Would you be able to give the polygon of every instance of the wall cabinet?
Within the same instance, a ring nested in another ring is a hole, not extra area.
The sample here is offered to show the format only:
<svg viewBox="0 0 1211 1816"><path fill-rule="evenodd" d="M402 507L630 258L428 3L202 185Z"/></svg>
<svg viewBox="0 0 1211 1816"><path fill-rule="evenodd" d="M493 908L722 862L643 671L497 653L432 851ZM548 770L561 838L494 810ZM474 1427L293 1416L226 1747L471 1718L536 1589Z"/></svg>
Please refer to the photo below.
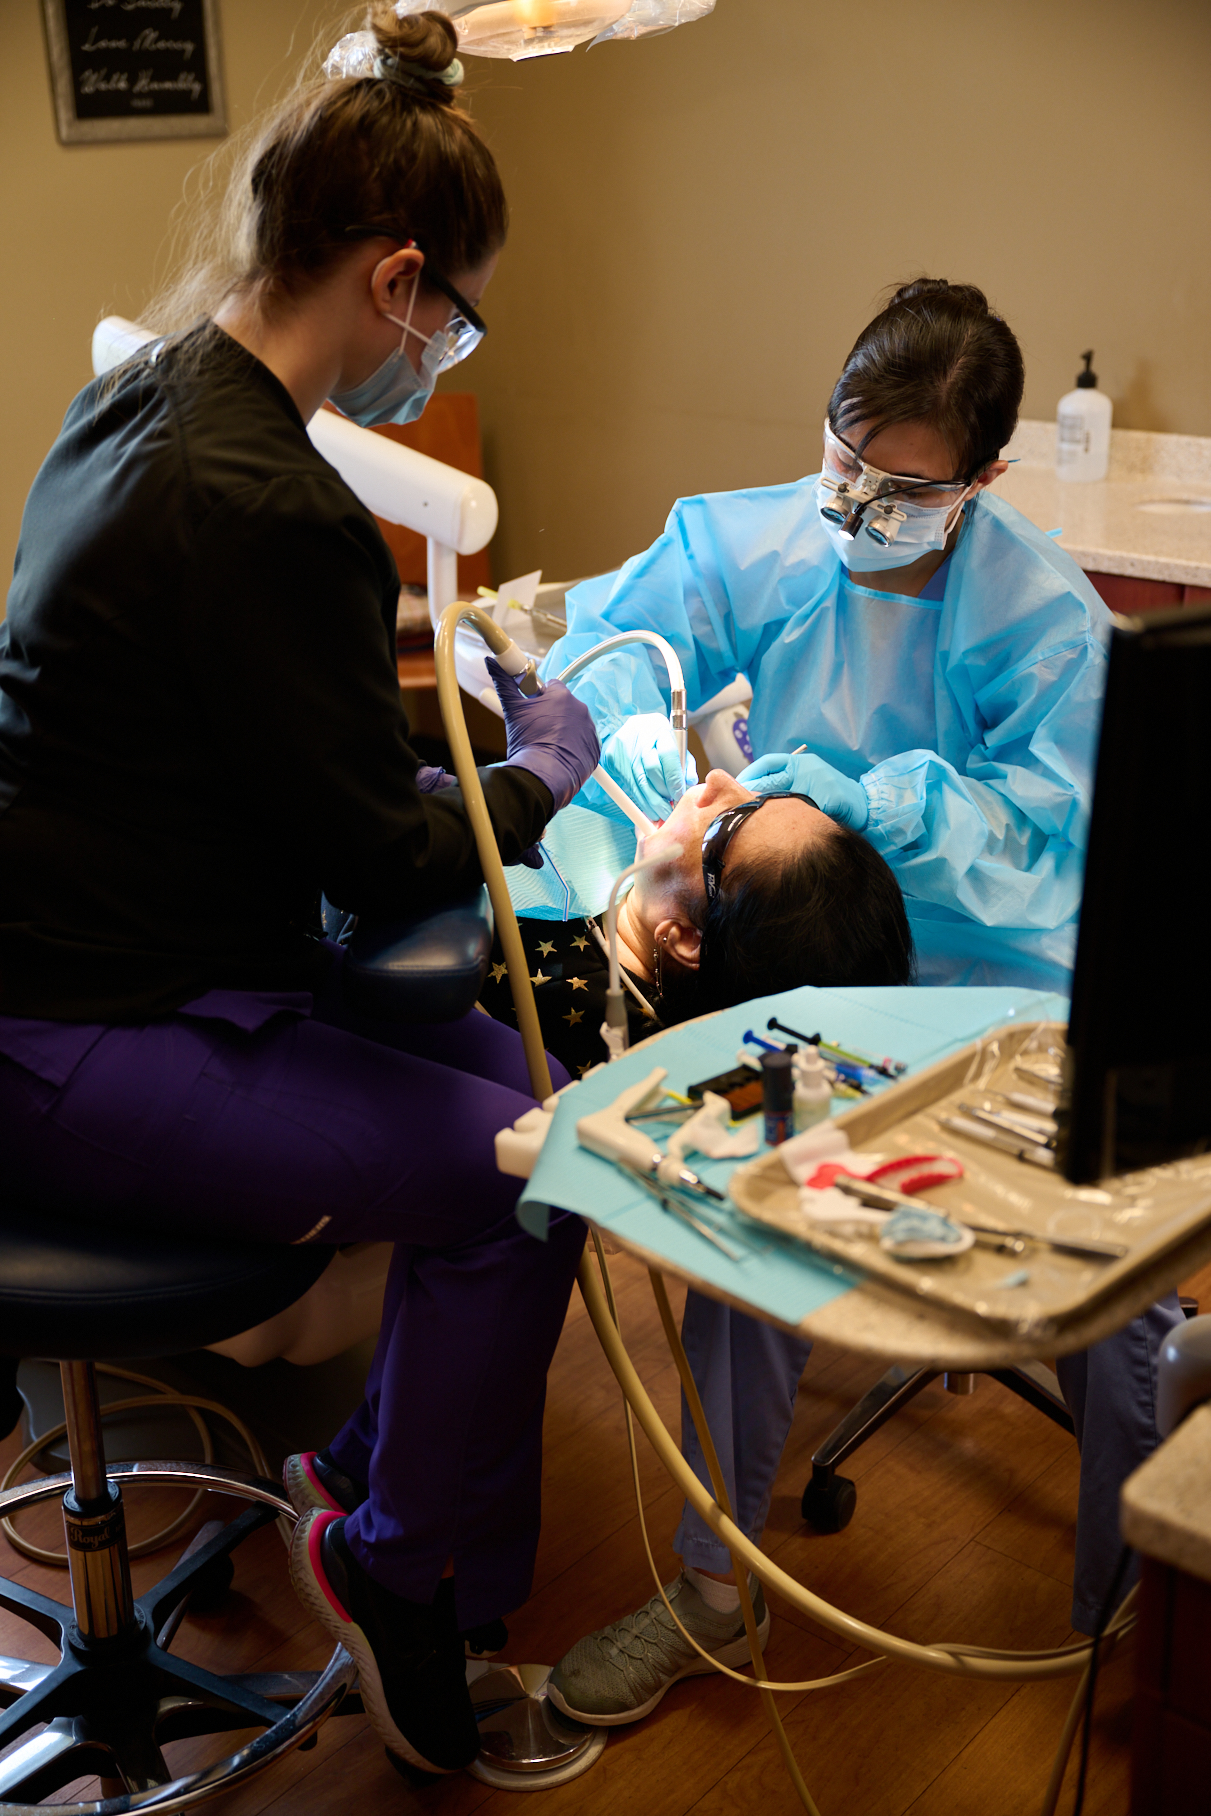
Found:
<svg viewBox="0 0 1211 1816"><path fill-rule="evenodd" d="M1089 571L1087 576L1111 610L1120 614L1127 615L1186 604L1211 604L1211 588L1136 577Z"/></svg>

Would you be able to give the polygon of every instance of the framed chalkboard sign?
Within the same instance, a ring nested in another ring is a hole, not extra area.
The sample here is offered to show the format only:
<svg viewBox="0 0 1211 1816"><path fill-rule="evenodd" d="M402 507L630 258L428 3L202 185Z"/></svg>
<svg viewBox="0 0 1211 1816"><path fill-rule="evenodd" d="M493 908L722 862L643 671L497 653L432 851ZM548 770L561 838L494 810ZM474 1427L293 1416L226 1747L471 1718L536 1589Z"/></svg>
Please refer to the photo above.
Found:
<svg viewBox="0 0 1211 1816"><path fill-rule="evenodd" d="M64 143L224 135L226 122L220 63L218 0L42 0L59 138Z"/></svg>

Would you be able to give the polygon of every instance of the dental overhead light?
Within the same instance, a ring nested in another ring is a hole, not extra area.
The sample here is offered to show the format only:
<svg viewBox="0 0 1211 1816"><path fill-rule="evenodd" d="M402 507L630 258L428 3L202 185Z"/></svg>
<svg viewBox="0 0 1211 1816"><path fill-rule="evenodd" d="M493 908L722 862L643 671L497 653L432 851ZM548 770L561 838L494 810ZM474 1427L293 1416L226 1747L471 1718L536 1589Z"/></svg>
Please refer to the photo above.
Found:
<svg viewBox="0 0 1211 1816"><path fill-rule="evenodd" d="M586 41L595 44L614 38L633 38L663 32L712 12L716 0L456 0L443 8L456 25L462 53L517 61L572 51L573 46ZM425 10L434 0L396 0L395 11L400 17Z"/></svg>

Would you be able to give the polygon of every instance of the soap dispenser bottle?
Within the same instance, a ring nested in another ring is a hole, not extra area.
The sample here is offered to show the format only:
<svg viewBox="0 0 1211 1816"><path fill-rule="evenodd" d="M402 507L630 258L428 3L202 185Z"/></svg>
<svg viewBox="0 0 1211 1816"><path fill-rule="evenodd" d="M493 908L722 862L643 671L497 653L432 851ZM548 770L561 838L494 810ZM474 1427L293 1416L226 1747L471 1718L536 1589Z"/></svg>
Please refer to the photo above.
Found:
<svg viewBox="0 0 1211 1816"><path fill-rule="evenodd" d="M1105 479L1108 472L1112 401L1097 389L1097 377L1091 368L1092 350L1082 355L1086 367L1076 378L1076 388L1060 399L1057 413L1056 473L1061 480L1094 481Z"/></svg>

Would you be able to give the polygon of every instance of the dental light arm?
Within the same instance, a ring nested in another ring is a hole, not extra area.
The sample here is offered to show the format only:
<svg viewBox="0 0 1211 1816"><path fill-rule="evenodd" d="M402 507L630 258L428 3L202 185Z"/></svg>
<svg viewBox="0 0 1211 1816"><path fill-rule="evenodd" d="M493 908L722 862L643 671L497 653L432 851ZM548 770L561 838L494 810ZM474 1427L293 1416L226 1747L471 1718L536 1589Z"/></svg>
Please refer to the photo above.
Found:
<svg viewBox="0 0 1211 1816"><path fill-rule="evenodd" d="M494 534L498 519L497 501L491 487L482 481L353 423L332 411L320 410L307 426L310 439L368 509L379 517L408 528L426 538L429 611L435 628L443 608L458 596L457 557L482 550ZM113 315L97 325L92 342L93 368L98 377L123 362L156 337L149 329Z"/></svg>

